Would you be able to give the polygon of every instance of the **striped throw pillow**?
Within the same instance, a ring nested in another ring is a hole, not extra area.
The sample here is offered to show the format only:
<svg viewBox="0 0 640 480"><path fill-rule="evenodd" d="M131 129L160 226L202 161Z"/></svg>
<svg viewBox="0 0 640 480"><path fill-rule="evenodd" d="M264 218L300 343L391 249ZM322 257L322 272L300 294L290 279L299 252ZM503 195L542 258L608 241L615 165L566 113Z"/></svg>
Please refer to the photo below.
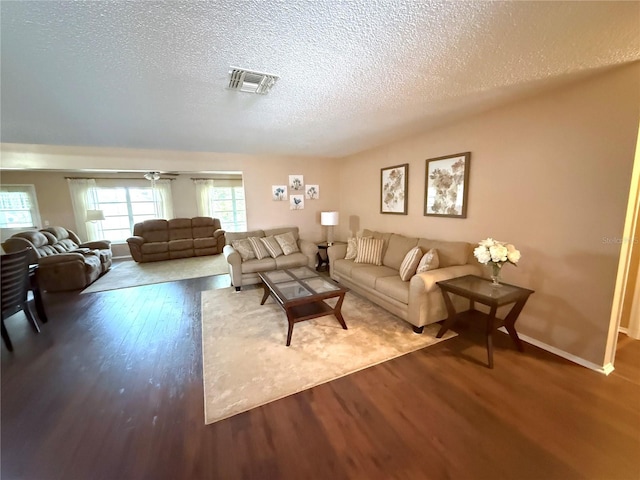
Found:
<svg viewBox="0 0 640 480"><path fill-rule="evenodd" d="M426 253L424 254L417 267L417 273L423 273L435 269L439 268L439 257L437 249L431 249Z"/></svg>
<svg viewBox="0 0 640 480"><path fill-rule="evenodd" d="M271 256L271 257L276 258L281 255L283 255L283 252L280 246L274 236L267 237L261 237L260 240L264 245Z"/></svg>
<svg viewBox="0 0 640 480"><path fill-rule="evenodd" d="M357 254L355 259L355 263L363 263L377 265L382 265L382 257L383 241L382 239L366 238L358 238L357 245Z"/></svg>
<svg viewBox="0 0 640 480"><path fill-rule="evenodd" d="M259 237L248 237L247 239L251 245L257 259L262 259L270 255L263 243L261 242Z"/></svg>
<svg viewBox="0 0 640 480"><path fill-rule="evenodd" d="M399 270L400 276L403 281L408 281L416 272L419 263L422 257L422 250L418 247L414 247L407 253L401 265Z"/></svg>

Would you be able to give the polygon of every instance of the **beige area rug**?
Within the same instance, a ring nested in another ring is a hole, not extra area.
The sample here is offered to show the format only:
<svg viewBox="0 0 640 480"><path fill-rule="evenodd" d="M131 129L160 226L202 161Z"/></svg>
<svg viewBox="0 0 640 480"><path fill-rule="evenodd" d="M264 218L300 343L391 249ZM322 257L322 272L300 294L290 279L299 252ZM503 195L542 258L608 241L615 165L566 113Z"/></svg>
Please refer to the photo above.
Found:
<svg viewBox="0 0 640 480"><path fill-rule="evenodd" d="M422 335L414 334L410 325L356 294L346 293L342 310L348 329L344 331L333 315L297 323L294 327L291 346L286 348L287 322L285 312L270 299L261 307L262 288L247 289L237 293L231 288L202 292L203 377L205 404L205 423L209 424L394 358L439 342L457 335L450 331L441 339L434 338L440 326L436 324L425 327Z"/></svg>
<svg viewBox="0 0 640 480"><path fill-rule="evenodd" d="M197 278L228 273L228 265L223 254L211 255L154 262L138 263L132 260L128 261L117 261L113 263L112 268L95 282L81 292L83 294L150 284L174 281L193 278Z"/></svg>

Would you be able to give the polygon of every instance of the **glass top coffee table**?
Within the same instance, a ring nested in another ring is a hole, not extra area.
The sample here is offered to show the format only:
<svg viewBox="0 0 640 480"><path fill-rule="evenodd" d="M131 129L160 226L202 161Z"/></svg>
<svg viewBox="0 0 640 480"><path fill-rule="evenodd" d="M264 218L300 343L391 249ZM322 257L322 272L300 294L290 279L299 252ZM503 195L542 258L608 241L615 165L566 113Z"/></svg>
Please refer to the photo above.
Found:
<svg viewBox="0 0 640 480"><path fill-rule="evenodd" d="M288 322L288 330L286 346L290 346L293 328L295 323L327 315L333 314L343 328L348 329L341 312L341 308L345 294L348 290L330 279L319 275L309 267L298 267L296 268L286 269L267 272L259 272L258 274L263 283L264 293L261 303L262 306L270 295L285 312ZM338 297L335 306L329 305L325 300Z"/></svg>

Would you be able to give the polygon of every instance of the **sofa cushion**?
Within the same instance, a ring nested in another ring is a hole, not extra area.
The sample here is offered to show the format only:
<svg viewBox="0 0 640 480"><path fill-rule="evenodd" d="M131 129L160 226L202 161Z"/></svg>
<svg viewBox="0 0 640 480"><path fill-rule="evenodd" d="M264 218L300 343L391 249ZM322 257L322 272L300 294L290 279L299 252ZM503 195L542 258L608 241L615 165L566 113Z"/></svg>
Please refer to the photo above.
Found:
<svg viewBox="0 0 640 480"><path fill-rule="evenodd" d="M351 277L352 281L371 288L375 288L377 279L390 276L396 276L399 278L397 270L384 266L365 265L361 268L353 268Z"/></svg>
<svg viewBox="0 0 640 480"><path fill-rule="evenodd" d="M190 239L185 239L173 240L168 242L168 247L169 251L193 250L193 240L189 238Z"/></svg>
<svg viewBox="0 0 640 480"><path fill-rule="evenodd" d="M217 248L218 244L218 239L211 237L206 238L193 238L193 245L194 249Z"/></svg>
<svg viewBox="0 0 640 480"><path fill-rule="evenodd" d="M277 241L273 236L264 237L260 238L260 239L273 259L281 255L283 255L283 251Z"/></svg>
<svg viewBox="0 0 640 480"><path fill-rule="evenodd" d="M268 257L259 260L254 258L246 261L242 263L242 273L253 273L272 270L276 269L276 264L274 259L270 257Z"/></svg>
<svg viewBox="0 0 640 480"><path fill-rule="evenodd" d="M377 278L375 290L396 300L404 304L408 304L409 300L410 282L403 281L398 275Z"/></svg>
<svg viewBox="0 0 640 480"><path fill-rule="evenodd" d="M407 237L393 233L390 238L382 261L383 265L399 270L408 252L413 248L417 246L418 240L417 238Z"/></svg>
<svg viewBox="0 0 640 480"><path fill-rule="evenodd" d="M379 238L359 238L357 244L357 255L355 259L355 263L364 263L376 265L382 265L382 260L383 240Z"/></svg>
<svg viewBox="0 0 640 480"><path fill-rule="evenodd" d="M399 272L400 278L404 281L408 281L414 275L422 257L422 250L418 247L414 247L406 254L400 266Z"/></svg>
<svg viewBox="0 0 640 480"><path fill-rule="evenodd" d="M292 232L287 232L282 234L276 235L274 237L283 251L284 255L289 255L296 252L300 251L295 238Z"/></svg>
<svg viewBox="0 0 640 480"><path fill-rule="evenodd" d="M293 234L296 241L299 239L299 231L298 227L278 227L280 228L266 229L264 231L264 235L265 237L278 235L290 232Z"/></svg>
<svg viewBox="0 0 640 480"><path fill-rule="evenodd" d="M140 236L144 238L146 242L167 242L169 239L168 225L168 221L163 219L156 219L152 220L145 220L142 224L142 232Z"/></svg>
<svg viewBox="0 0 640 480"><path fill-rule="evenodd" d="M266 257L270 256L270 255L265 246L262 242L259 237L249 237L247 238L252 248L256 258L260 260Z"/></svg>
<svg viewBox="0 0 640 480"><path fill-rule="evenodd" d="M437 249L440 263L440 267L445 267L461 265L465 265L468 261L471 250L471 246L468 242L444 241L424 239L419 239L418 246L420 247L426 252L431 249Z"/></svg>
<svg viewBox="0 0 640 480"><path fill-rule="evenodd" d="M191 239L193 238L191 222L191 218L178 218L174 219L168 220L168 227L169 241L173 240L186 239Z"/></svg>
<svg viewBox="0 0 640 480"><path fill-rule="evenodd" d="M431 249L423 255L416 269L416 273L422 273L439 268L439 257L437 249Z"/></svg>
<svg viewBox="0 0 640 480"><path fill-rule="evenodd" d="M194 217L189 219L191 224L192 231L191 235L194 239L197 238L203 238L212 237L215 231L221 228L220 220L218 218L206 217Z"/></svg>
<svg viewBox="0 0 640 480"><path fill-rule="evenodd" d="M233 248L239 253L241 258L243 262L248 260L255 259L255 253L248 239L246 238L240 238L242 239L233 240L232 243Z"/></svg>
<svg viewBox="0 0 640 480"><path fill-rule="evenodd" d="M146 242L141 246L141 250L143 254L168 253L168 242Z"/></svg>
<svg viewBox="0 0 640 480"><path fill-rule="evenodd" d="M332 267L333 271L340 275L340 274L346 276L351 277L354 269L359 268L366 267L368 264L356 264L354 260L338 259L332 262Z"/></svg>
<svg viewBox="0 0 640 480"><path fill-rule="evenodd" d="M225 232L225 241L226 245L233 245L233 241L242 239L246 239L249 237L264 237L265 235L263 230L253 230L255 231L241 232Z"/></svg>
<svg viewBox="0 0 640 480"><path fill-rule="evenodd" d="M371 237L369 238L383 239L383 257L385 252L388 245L389 240L392 234L364 229L362 233L361 237L366 238Z"/></svg>
<svg viewBox="0 0 640 480"><path fill-rule="evenodd" d="M291 268L291 267L304 266L308 264L308 258L304 254L300 252L296 252L288 255L283 255L279 256L275 259L276 265L276 269Z"/></svg>

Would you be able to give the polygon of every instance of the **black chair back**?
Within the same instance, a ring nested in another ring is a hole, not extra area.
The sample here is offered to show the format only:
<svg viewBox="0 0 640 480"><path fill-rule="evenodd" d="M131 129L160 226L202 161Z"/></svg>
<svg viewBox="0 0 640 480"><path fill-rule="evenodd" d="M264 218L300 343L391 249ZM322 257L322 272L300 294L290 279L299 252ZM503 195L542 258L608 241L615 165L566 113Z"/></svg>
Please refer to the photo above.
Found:
<svg viewBox="0 0 640 480"><path fill-rule="evenodd" d="M35 330L39 331L38 325L35 319L29 310L27 300L27 296L29 288L29 261L31 247L17 252L0 255L0 275L1 279L0 288L1 317L2 323L2 337L8 349L12 352L12 345L5 327L4 320L19 311L22 310L33 325Z"/></svg>

